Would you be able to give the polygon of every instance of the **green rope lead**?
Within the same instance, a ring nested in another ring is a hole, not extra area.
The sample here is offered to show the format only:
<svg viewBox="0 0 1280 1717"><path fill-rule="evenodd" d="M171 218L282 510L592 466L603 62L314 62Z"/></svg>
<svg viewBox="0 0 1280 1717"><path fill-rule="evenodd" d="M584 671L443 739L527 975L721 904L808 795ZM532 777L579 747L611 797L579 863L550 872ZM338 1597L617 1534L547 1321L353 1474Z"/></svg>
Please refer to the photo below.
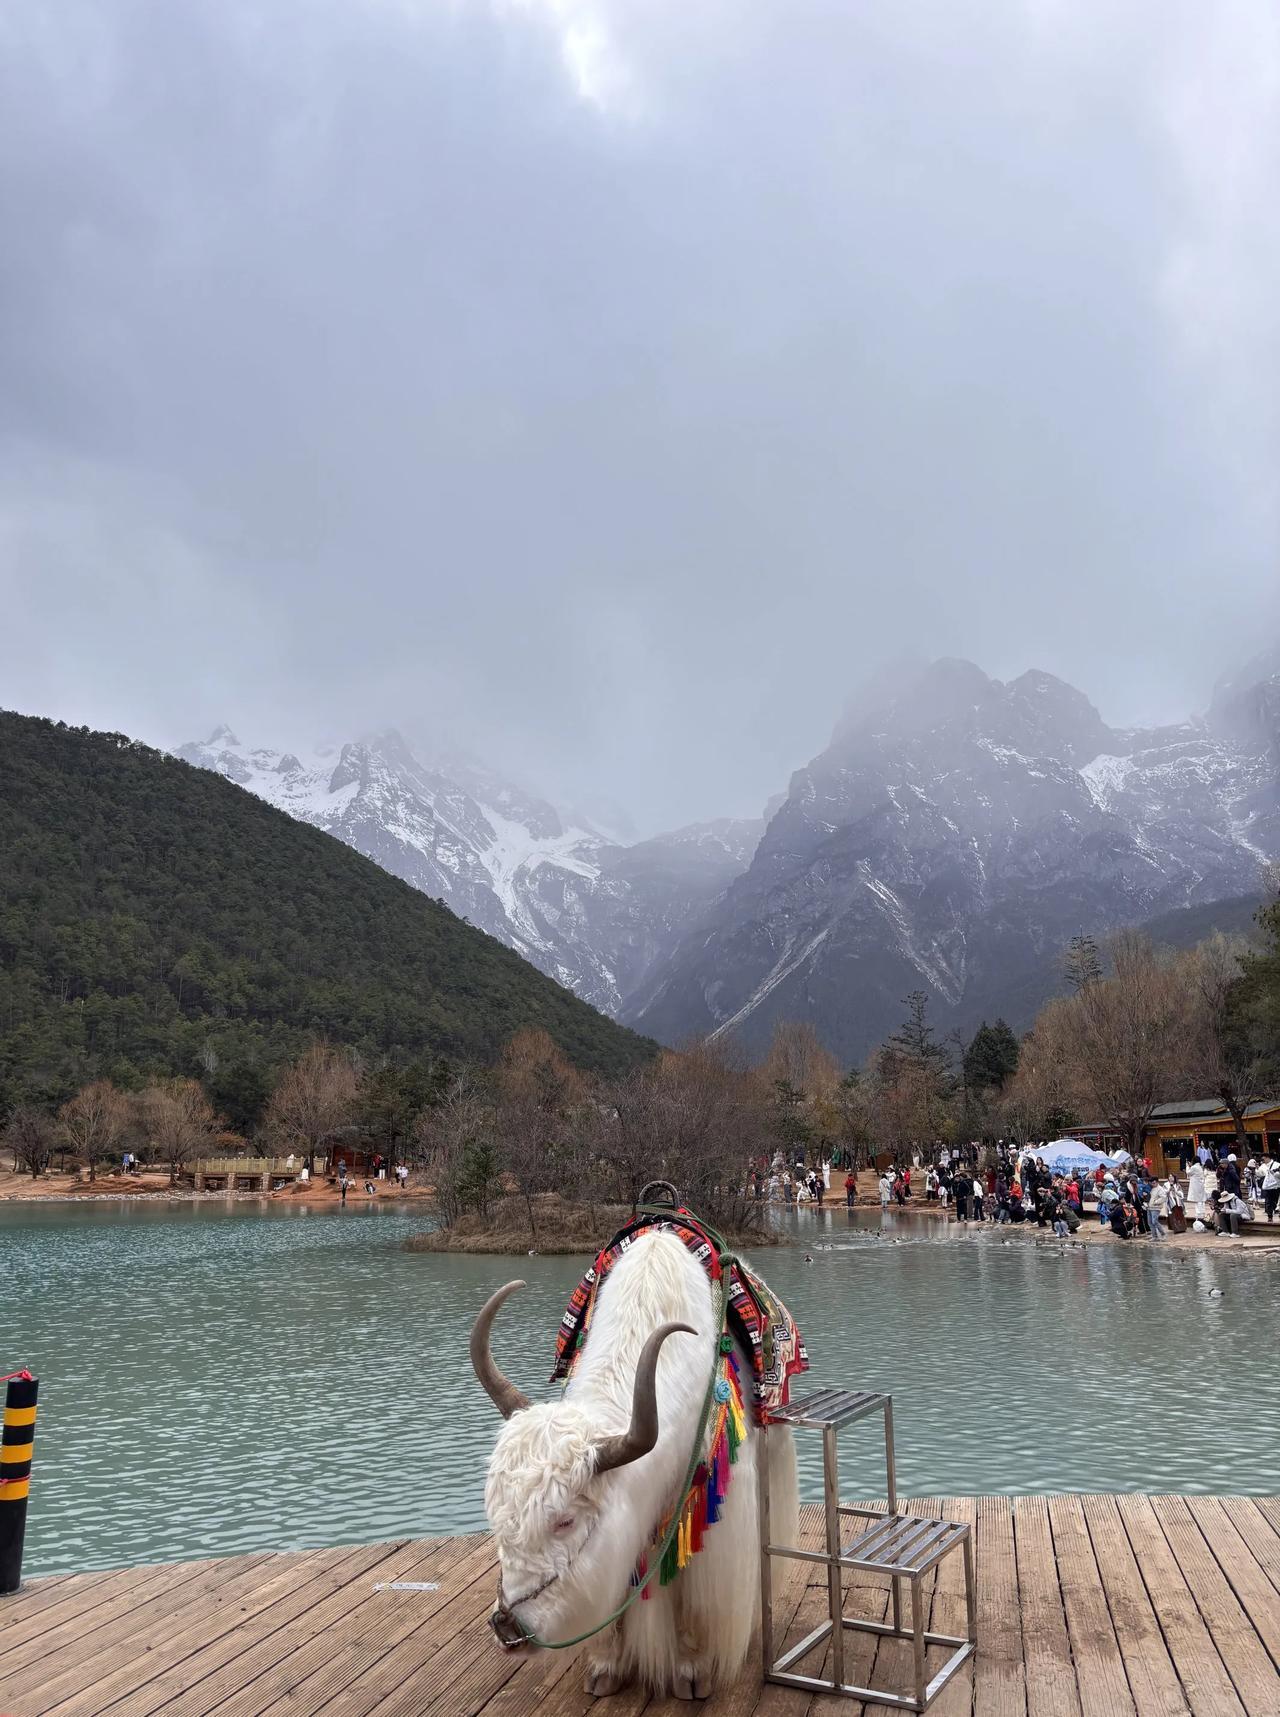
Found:
<svg viewBox="0 0 1280 1717"><path fill-rule="evenodd" d="M725 1267L739 1262L727 1249L720 1252L721 1276L719 1287L719 1305L715 1320L713 1362L696 1434L679 1501L662 1542L650 1560L644 1576L633 1586L621 1605L597 1626L568 1640L554 1642L545 1640L535 1633L527 1632L524 1637L530 1644L553 1650L574 1647L597 1635L620 1618L643 1593L660 1568L664 1557L676 1538L685 1506L693 1487L714 1399L721 1339L726 1332L729 1297ZM722 1238L705 1224L700 1225L718 1243ZM673 1213L662 1207L668 1217ZM639 1209L647 1214L646 1206Z"/></svg>

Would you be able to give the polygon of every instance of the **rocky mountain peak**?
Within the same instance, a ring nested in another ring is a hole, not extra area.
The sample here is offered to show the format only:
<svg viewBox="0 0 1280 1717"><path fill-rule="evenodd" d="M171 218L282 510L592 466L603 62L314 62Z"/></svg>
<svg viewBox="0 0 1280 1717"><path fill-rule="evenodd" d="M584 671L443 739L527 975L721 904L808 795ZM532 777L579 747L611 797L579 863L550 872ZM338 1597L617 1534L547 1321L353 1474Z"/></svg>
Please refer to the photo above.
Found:
<svg viewBox="0 0 1280 1717"><path fill-rule="evenodd" d="M328 789L331 794L337 794L345 787L360 784L366 777L369 757L368 749L364 744L350 743L342 746L339 758L329 777Z"/></svg>
<svg viewBox="0 0 1280 1717"><path fill-rule="evenodd" d="M876 676L861 695L850 699L834 733L830 749L835 752L861 747L886 735L899 738L927 734L943 726L970 726L997 701L1001 687L972 662L958 658L941 658L929 663L903 663Z"/></svg>
<svg viewBox="0 0 1280 1717"><path fill-rule="evenodd" d="M1005 701L1033 751L1064 758L1078 768L1112 747L1115 736L1087 696L1055 675L1032 668L1004 687Z"/></svg>
<svg viewBox="0 0 1280 1717"><path fill-rule="evenodd" d="M810 1020L837 1054L856 1060L898 1023L902 995L921 986L933 997L938 1024L1003 1013L1022 1026L1052 985L1055 953L1082 929L1098 934L1177 909L1250 894L1259 888L1263 862L1280 853L1280 773L1266 749L1279 679L1257 671L1219 700L1217 734L1193 722L1154 732L1112 730L1080 690L1039 669L1002 684L963 660L899 667L848 707L829 748L795 775L750 864L627 1017L663 1041L730 1032L752 1051L762 1050L780 1018Z"/></svg>
<svg viewBox="0 0 1280 1717"><path fill-rule="evenodd" d="M745 820L724 819L629 845L608 839L471 758L433 754L424 760L397 729L379 730L340 746L289 751L243 748L225 728L208 741L184 746L176 753L192 764L217 771L293 815L325 830L521 952L537 966L606 1012L616 1014L749 860L762 825Z"/></svg>
<svg viewBox="0 0 1280 1717"><path fill-rule="evenodd" d="M897 1024L903 995L926 987L941 1028L1002 1014L1024 1026L1051 981L1058 950L1081 929L1095 933L1258 891L1264 864L1280 855L1280 650L1270 651L1220 681L1206 718L1149 729L1112 729L1081 690L1039 668L1002 683L962 658L895 663L850 700L828 746L797 772L763 819L717 819L640 842L606 835L471 758L423 750L392 728L341 745L285 751L245 748L226 725L178 755L221 774L343 840L513 947L585 999L672 1044L700 1033L731 1033L757 1051L780 1018L808 1019L841 1057L856 1059Z"/></svg>

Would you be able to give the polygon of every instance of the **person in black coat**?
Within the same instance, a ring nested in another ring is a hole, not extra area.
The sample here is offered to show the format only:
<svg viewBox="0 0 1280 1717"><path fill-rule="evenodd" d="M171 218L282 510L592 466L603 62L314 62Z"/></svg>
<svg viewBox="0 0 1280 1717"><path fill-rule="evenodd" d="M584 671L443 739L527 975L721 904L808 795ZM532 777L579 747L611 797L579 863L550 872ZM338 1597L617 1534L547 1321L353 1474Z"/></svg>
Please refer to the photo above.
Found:
<svg viewBox="0 0 1280 1717"><path fill-rule="evenodd" d="M970 1202L972 1194L972 1180L962 1168L953 1177L952 1188L955 1201L957 1220L964 1222L968 1222Z"/></svg>

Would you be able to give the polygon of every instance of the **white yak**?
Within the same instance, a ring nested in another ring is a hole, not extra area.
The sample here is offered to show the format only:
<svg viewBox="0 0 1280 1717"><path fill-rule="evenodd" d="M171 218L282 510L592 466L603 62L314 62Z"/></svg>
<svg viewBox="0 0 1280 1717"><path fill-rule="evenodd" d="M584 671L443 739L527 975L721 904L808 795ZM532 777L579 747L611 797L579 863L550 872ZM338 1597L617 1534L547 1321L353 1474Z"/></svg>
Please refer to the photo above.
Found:
<svg viewBox="0 0 1280 1717"><path fill-rule="evenodd" d="M599 1291L585 1347L560 1401L534 1405L498 1371L490 1350L490 1329L498 1308L522 1282L509 1283L490 1298L475 1322L470 1350L477 1377L505 1417L488 1468L485 1499L501 1568L493 1625L504 1644L532 1633L549 1642L568 1640L599 1625L625 1601L633 1572L679 1501L716 1353L715 1298L707 1271L676 1236L657 1230L640 1236L614 1264ZM750 1410L751 1357L740 1353L748 1425L718 1522L706 1530L703 1546L669 1587L652 1578L647 1595L588 1643L585 1691L603 1697L637 1677L655 1691L698 1699L737 1674L759 1614L757 1455L760 1437ZM792 1432L781 1425L769 1432L773 1541L796 1542L797 1486Z"/></svg>

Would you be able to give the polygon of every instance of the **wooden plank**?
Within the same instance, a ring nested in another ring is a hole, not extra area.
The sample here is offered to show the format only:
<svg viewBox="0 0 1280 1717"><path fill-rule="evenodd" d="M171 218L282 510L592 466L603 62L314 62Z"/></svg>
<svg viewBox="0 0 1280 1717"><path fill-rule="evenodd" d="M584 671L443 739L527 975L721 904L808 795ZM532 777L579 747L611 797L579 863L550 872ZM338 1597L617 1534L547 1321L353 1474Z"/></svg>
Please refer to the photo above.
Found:
<svg viewBox="0 0 1280 1717"><path fill-rule="evenodd" d="M1112 1496L1097 1496L1084 1499L1084 1514L1108 1611L1122 1651L1133 1701L1141 1717L1185 1717L1191 1709L1166 1646L1157 1616Z"/></svg>
<svg viewBox="0 0 1280 1717"><path fill-rule="evenodd" d="M9 1668L0 1681L5 1698L18 1699L35 1690L43 1692L55 1681L69 1687L76 1674L82 1685L92 1683L103 1660L118 1657L122 1639L133 1639L140 1627L157 1628L169 1614L200 1613L220 1587L236 1579L241 1571L232 1563L216 1561L167 1566L163 1581L132 1592L122 1593L101 1611L64 1621L58 1628L29 1642L29 1649L22 1666Z"/></svg>
<svg viewBox="0 0 1280 1717"><path fill-rule="evenodd" d="M821 1565L775 1558L773 1564L775 1657L785 1649L783 1642L798 1640L826 1614L828 1606L826 1571ZM724 1705L723 1717L801 1717L809 1708L810 1695L764 1682L761 1675L761 1643L757 1632L752 1640L746 1665L734 1686L711 1703ZM824 1515L821 1506L813 1504L800 1507L798 1547L818 1549L825 1543ZM644 1717L656 1717L659 1706L663 1717L679 1717L673 1701L652 1701Z"/></svg>
<svg viewBox="0 0 1280 1717"><path fill-rule="evenodd" d="M881 1690L907 1692L913 1683L914 1661L912 1646L904 1640L856 1634L846 1636L848 1662L846 1680ZM887 1623L892 1619L892 1593L888 1578L867 1574L860 1577L869 1584L868 1593L855 1607L851 1599L849 1612ZM944 1499L899 1499L899 1513L925 1518L945 1511ZM825 1717L838 1717L848 1709L847 1702L828 1695L815 1696L810 1710ZM921 1588L926 1628L931 1614L936 1575L931 1575ZM902 1625L910 1626L910 1583L900 1583ZM879 1717L888 1708L869 1702L860 1707L867 1717Z"/></svg>
<svg viewBox="0 0 1280 1717"><path fill-rule="evenodd" d="M581 1689L586 1651L509 1658L495 1650L486 1626L495 1557L486 1537L470 1537L99 1572L43 1582L19 1595L20 1611L0 1607L0 1709L33 1717L394 1717L627 1717L687 1717L688 1706L632 1687L598 1707ZM974 1521L980 1646L972 1677L962 1673L932 1709L943 1717L1253 1717L1280 1712L1280 1502L1276 1499L1103 1497L921 1500L903 1506L914 1514ZM851 1702L761 1684L755 1643L740 1677L705 1703L704 1717L857 1717ZM776 1604L777 1634L789 1643L826 1614L826 1571L820 1564L782 1564L791 1576ZM847 1673L907 1690L910 1645L847 1633ZM926 1583L927 1616L938 1631L964 1632L962 1562L956 1553ZM889 1611L887 1580L862 1574L846 1591L846 1610L882 1619ZM440 1578L438 1593L373 1593L374 1577ZM804 1506L802 1540L816 1546L822 1537L821 1509ZM863 1717L886 1717L886 1707L870 1706Z"/></svg>
<svg viewBox="0 0 1280 1717"><path fill-rule="evenodd" d="M1014 1504L1015 1555L1021 1601L1025 1673L1029 1717L1080 1717L1081 1707L1058 1575L1055 1566L1047 1503L1043 1497L1018 1497Z"/></svg>
<svg viewBox="0 0 1280 1717"><path fill-rule="evenodd" d="M1224 1511L1273 1585L1280 1593L1280 1531L1273 1527L1258 1507L1255 1499L1240 1497L1218 1499Z"/></svg>
<svg viewBox="0 0 1280 1717"><path fill-rule="evenodd" d="M118 1574L120 1570L112 1569L80 1574L64 1575L23 1583L18 1592L0 1597L0 1627L6 1630L13 1623L45 1609L77 1592L85 1592Z"/></svg>
<svg viewBox="0 0 1280 1717"><path fill-rule="evenodd" d="M369 1709L414 1668L414 1639L434 1653L450 1631L460 1597L475 1592L492 1607L496 1563L491 1541L477 1534L463 1554L446 1560L437 1553L421 1562L421 1571L404 1577L438 1579L440 1591L432 1593L365 1592L345 1611L338 1626L317 1630L236 1695L217 1706L226 1717L251 1717L283 1706L295 1717ZM196 1717L181 1704L175 1706L174 1717Z"/></svg>
<svg viewBox="0 0 1280 1717"><path fill-rule="evenodd" d="M1259 1510L1276 1531L1280 1534L1280 1497L1259 1497L1253 1499Z"/></svg>
<svg viewBox="0 0 1280 1717"><path fill-rule="evenodd" d="M148 1717L158 1712L167 1717L199 1717L222 1709L231 1698L300 1644L329 1627L340 1626L353 1604L353 1591L381 1580L398 1578L420 1547L416 1543L376 1547L385 1554L370 1561L367 1551L348 1550L338 1577L325 1589L318 1589L313 1575L284 1584L269 1607L234 1630L221 1635L148 1684L128 1700L128 1717ZM460 1552L476 1539L442 1541ZM112 1707L112 1717L125 1716Z"/></svg>
<svg viewBox="0 0 1280 1717"><path fill-rule="evenodd" d="M381 1717L420 1717L441 1702L451 1710L480 1709L516 1672L523 1661L519 1655L495 1651L486 1622L495 1598L492 1582L486 1577L477 1579L450 1599L438 1616L439 1628L421 1630L406 1641L406 1650L391 1667L395 1678L385 1682L375 1703L366 1707ZM282 1715L293 1710L292 1701L282 1700L276 1709Z"/></svg>
<svg viewBox="0 0 1280 1717"><path fill-rule="evenodd" d="M975 1556L977 1573L979 1649L975 1661L974 1709L983 1717L1026 1717L1027 1703L1021 1611L1015 1553L1012 1501L1003 1497L982 1496L978 1499Z"/></svg>
<svg viewBox="0 0 1280 1717"><path fill-rule="evenodd" d="M1113 1499L1187 1700L1195 1717L1245 1717L1244 1711L1183 1572L1165 1538L1149 1497L1123 1494Z"/></svg>
<svg viewBox="0 0 1280 1717"><path fill-rule="evenodd" d="M250 1593L231 1592L224 1602L218 1594L205 1613L175 1634L167 1631L159 1641L123 1639L116 1659L101 1666L94 1684L62 1687L59 1681L51 1684L40 1717L93 1717L123 1701L126 1709L145 1702L146 1685L167 1670L189 1661L200 1648L242 1628L246 1619L271 1611L283 1593L304 1585L319 1594L345 1586L352 1567L384 1559L392 1547L382 1545L349 1551L337 1565L329 1551L287 1558L274 1578Z"/></svg>
<svg viewBox="0 0 1280 1717"><path fill-rule="evenodd" d="M1154 1498L1156 1517L1188 1583L1243 1707L1253 1717L1270 1709L1280 1712L1280 1686L1275 1667L1204 1538L1185 1501L1182 1497Z"/></svg>
<svg viewBox="0 0 1280 1717"><path fill-rule="evenodd" d="M377 1581L404 1578L405 1570L421 1565L422 1539L405 1544L383 1545L386 1555L367 1565L344 1568L342 1582L320 1598L308 1586L274 1604L248 1624L202 1648L148 1684L144 1695L134 1695L129 1706L129 1717L148 1717L159 1711L167 1717L198 1717L227 1708L232 1699L314 1634L345 1624L345 1618ZM436 1540L464 1546L466 1540ZM428 1561L442 1552L428 1549Z"/></svg>
<svg viewBox="0 0 1280 1717"><path fill-rule="evenodd" d="M775 1580L786 1570L794 1583L793 1598L775 1616L774 1657L780 1656L829 1617L830 1599L826 1564L775 1559L772 1567ZM754 1708L763 1717L803 1717L816 1696L804 1691L761 1682ZM874 1575L851 1575L841 1591L848 1613L869 1613L886 1594ZM799 1516L798 1547L815 1552L826 1550L825 1512L822 1503L802 1505ZM797 1673L831 1675L832 1654L829 1641L792 1666ZM854 1680L857 1673L859 1636L845 1631L845 1679ZM651 1703L650 1713L660 1710L663 1717L676 1717L676 1700ZM846 1519L842 1524L842 1536L852 1531ZM865 1643L868 1654L872 1648L870 1642Z"/></svg>
<svg viewBox="0 0 1280 1717"><path fill-rule="evenodd" d="M593 1711L597 1717L640 1717L651 1707L648 1689L633 1683L601 1703L582 1689L588 1653L542 1652L521 1665L514 1676L483 1706L483 1717L529 1717L529 1713L537 1711L540 1717L585 1717ZM702 1717L710 1717L716 1705L713 1699L703 1706ZM684 1702L677 1717L689 1717L689 1705Z"/></svg>
<svg viewBox="0 0 1280 1717"><path fill-rule="evenodd" d="M1276 1588L1256 1559L1250 1547L1215 1497L1185 1498L1185 1505L1213 1554L1224 1577L1234 1593L1241 1609L1266 1651L1274 1669L1280 1668L1280 1609ZM1277 1709L1280 1710L1280 1690L1278 1686Z"/></svg>
<svg viewBox="0 0 1280 1717"><path fill-rule="evenodd" d="M939 1563L926 1625L930 1630L964 1638L968 1632L968 1620L964 1592L964 1567L962 1550L956 1548ZM930 1709L938 1717L969 1717L974 1697L974 1665L972 1660L958 1671ZM975 1587L980 1587L976 1563L977 1506L974 1498L954 1498L946 1501L938 1510L942 1518L970 1524L975 1541L972 1548L975 1559ZM937 1673L953 1648L931 1647L927 1656L929 1674Z"/></svg>
<svg viewBox="0 0 1280 1717"><path fill-rule="evenodd" d="M144 1603L147 1593L160 1589L166 1581L185 1577L184 1572L209 1566L207 1562L154 1565L117 1570L89 1589L71 1591L61 1597L51 1592L48 1604L29 1609L25 1617L10 1618L8 1612L0 1609L0 1680L17 1665L32 1661L36 1654L34 1641L69 1624L96 1625L99 1614Z"/></svg>
<svg viewBox="0 0 1280 1717"><path fill-rule="evenodd" d="M1106 1600L1079 1496L1050 1497L1048 1510L1053 1546L1083 1717L1132 1717L1134 1706L1112 1618Z"/></svg>

